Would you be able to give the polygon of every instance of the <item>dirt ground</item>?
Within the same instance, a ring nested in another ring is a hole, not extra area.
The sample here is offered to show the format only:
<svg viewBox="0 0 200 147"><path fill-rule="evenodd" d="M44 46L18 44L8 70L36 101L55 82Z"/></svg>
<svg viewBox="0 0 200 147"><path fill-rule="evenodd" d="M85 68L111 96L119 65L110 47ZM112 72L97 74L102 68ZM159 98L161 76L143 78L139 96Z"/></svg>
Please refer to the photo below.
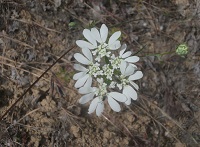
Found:
<svg viewBox="0 0 200 147"><path fill-rule="evenodd" d="M0 117L7 111L8 114L0 120L0 146L25 147L128 147L197 147L200 142L200 0L194 0L74 0L0 0ZM128 107L121 105L122 111L117 113L106 107L102 116L98 117L94 114L90 115L87 113L89 104L81 105L77 102L81 96L74 87L75 82L72 78L75 71L73 67L74 62L73 53L80 52L80 48L76 46L56 64L20 99L16 105L13 104L30 86L51 65L66 51L75 45L75 41L83 38L82 32L84 28L100 27L104 22L112 33L119 29L122 33L121 42L127 43L128 49L139 56L140 60L137 65L145 76L136 82L140 87L138 100L134 102ZM181 43L186 43L189 48L188 54L183 58L174 52ZM12 104L13 108L8 111Z"/></svg>

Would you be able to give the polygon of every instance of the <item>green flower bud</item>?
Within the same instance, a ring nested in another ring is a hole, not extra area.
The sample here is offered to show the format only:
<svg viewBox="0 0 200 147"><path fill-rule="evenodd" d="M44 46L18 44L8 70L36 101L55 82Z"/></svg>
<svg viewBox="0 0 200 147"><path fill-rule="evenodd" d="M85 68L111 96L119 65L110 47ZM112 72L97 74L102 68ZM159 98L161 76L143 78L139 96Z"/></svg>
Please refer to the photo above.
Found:
<svg viewBox="0 0 200 147"><path fill-rule="evenodd" d="M70 27L75 27L76 26L76 22L71 22L67 25Z"/></svg>
<svg viewBox="0 0 200 147"><path fill-rule="evenodd" d="M176 52L177 54L181 56L183 56L187 54L188 52L188 46L185 44L181 44L177 47Z"/></svg>

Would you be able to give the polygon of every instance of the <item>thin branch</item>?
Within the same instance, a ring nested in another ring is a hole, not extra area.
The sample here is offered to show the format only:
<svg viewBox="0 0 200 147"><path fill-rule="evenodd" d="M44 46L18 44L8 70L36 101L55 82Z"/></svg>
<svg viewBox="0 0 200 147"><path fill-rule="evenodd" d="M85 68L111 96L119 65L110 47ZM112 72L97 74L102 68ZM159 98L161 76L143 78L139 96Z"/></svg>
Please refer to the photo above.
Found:
<svg viewBox="0 0 200 147"><path fill-rule="evenodd" d="M45 69L45 73L44 71L41 76L33 83L31 85L26 91L25 89L25 92L12 104L0 118L0 121L3 120L3 119L14 107L25 95L27 93L28 93L29 90L43 77L56 63L67 54L74 48L74 46L72 47L68 50L61 56L60 55L60 59L59 57L46 71Z"/></svg>

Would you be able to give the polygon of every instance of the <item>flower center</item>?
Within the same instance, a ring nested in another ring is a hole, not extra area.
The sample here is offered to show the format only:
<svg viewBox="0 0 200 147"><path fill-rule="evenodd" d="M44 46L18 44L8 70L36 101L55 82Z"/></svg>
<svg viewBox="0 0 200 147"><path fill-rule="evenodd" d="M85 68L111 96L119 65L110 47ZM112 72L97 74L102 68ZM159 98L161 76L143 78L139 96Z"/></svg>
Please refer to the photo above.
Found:
<svg viewBox="0 0 200 147"><path fill-rule="evenodd" d="M117 57L113 59L112 58L111 63L112 67L115 69L119 68L120 64L121 64L121 60L123 60L118 57Z"/></svg>
<svg viewBox="0 0 200 147"><path fill-rule="evenodd" d="M104 43L102 44L100 44L97 48L97 49L92 52L93 55L97 55L96 59L95 60L99 62L100 62L101 58L105 56L109 57L111 52L107 52L108 46L108 44Z"/></svg>
<svg viewBox="0 0 200 147"><path fill-rule="evenodd" d="M129 85L130 82L129 81L124 75L122 75L118 78L120 79L120 83L116 84L119 89L121 90L123 86L124 87L126 86Z"/></svg>
<svg viewBox="0 0 200 147"><path fill-rule="evenodd" d="M114 70L110 68L108 64L106 65L104 65L103 68L103 73L106 77L108 79L112 80L112 77Z"/></svg>
<svg viewBox="0 0 200 147"><path fill-rule="evenodd" d="M99 96L100 100L104 100L105 95L106 97L107 91L107 84L106 83L102 83L101 85L100 83L98 90L94 93Z"/></svg>
<svg viewBox="0 0 200 147"><path fill-rule="evenodd" d="M93 62L89 67L89 73L88 71L89 74L95 76L93 77L97 77L97 75L101 75L102 73L102 72L99 67L100 65L97 63L93 64Z"/></svg>

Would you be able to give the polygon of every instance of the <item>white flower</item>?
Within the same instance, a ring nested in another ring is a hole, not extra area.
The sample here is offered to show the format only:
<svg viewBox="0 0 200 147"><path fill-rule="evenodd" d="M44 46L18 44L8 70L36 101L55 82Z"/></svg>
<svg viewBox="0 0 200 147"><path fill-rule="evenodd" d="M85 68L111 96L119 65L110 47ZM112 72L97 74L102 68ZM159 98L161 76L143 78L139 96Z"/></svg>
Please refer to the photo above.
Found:
<svg viewBox="0 0 200 147"><path fill-rule="evenodd" d="M126 96L122 94L117 92L113 92L107 93L107 83L106 85L103 81L103 79L98 79L99 87L100 88L94 87L90 87L89 84L86 86L82 87L79 89L79 93L84 94L86 94L80 98L79 103L84 104L92 100L92 101L88 110L89 115L90 114L94 112L96 109L96 115L99 116L100 116L104 109L104 101L107 97L108 101L109 105L110 105L111 109L117 112L119 112L121 109L120 105L116 102L118 101L121 102L125 102L127 101L127 97ZM93 100L93 98L96 94L96 96Z"/></svg>
<svg viewBox="0 0 200 147"><path fill-rule="evenodd" d="M85 65L88 65L89 69L87 69L81 65L79 64L75 64L73 68L77 70L81 72L75 74L73 77L74 80L77 80L75 84L76 89L77 88L81 88L80 87L84 86L85 82L90 81L92 81L92 76L97 77L97 75L102 75L102 72L99 67L100 65L97 63L93 63L93 58L90 50L86 48L83 48L82 51L85 56L81 55L83 54L78 53L74 54L74 58L79 62Z"/></svg>
<svg viewBox="0 0 200 147"><path fill-rule="evenodd" d="M86 94L80 98L79 103L84 104L90 101L91 99L92 101L88 110L88 112L89 114L95 111L96 108L96 115L99 116L100 116L104 109L103 97L100 95L97 94L99 93L99 89L95 87L84 87L86 86L82 87L79 89L79 93L84 94ZM93 99L93 97L96 95L98 95L98 96Z"/></svg>
<svg viewBox="0 0 200 147"><path fill-rule="evenodd" d="M91 75L88 74L88 71L90 71L81 65L77 64L76 65L75 63L74 68L79 71L81 72L75 74L73 77L74 80L77 80L75 84L75 88L79 88L83 86L84 86L84 85L86 82L87 80L89 82L90 80L92 84L92 79Z"/></svg>
<svg viewBox="0 0 200 147"><path fill-rule="evenodd" d="M100 97L95 97L97 98L93 99L90 105L88 110L88 114L90 114L94 112L96 108L96 115L99 116L101 115L104 109L104 102L100 99L98 98Z"/></svg>
<svg viewBox="0 0 200 147"><path fill-rule="evenodd" d="M96 28L92 28L91 30L87 29L84 29L83 32L84 37L88 40L87 41L81 40L77 40L76 43L80 48L85 48L94 49L93 54L93 55L97 55L97 58L94 60L97 60L99 62L101 58L105 56L109 57L109 56L111 52L107 52L107 50L114 50L119 49L121 45L119 40L117 39L120 37L121 33L120 31L115 32L109 39L107 43L106 40L107 42L108 33L108 29L106 25L104 24L102 24L102 25L99 32Z"/></svg>
<svg viewBox="0 0 200 147"><path fill-rule="evenodd" d="M136 66L132 63L138 62L139 61L139 57L137 56L131 56L132 52L130 51L125 52L125 51L127 47L126 43L125 45L124 43L121 47L121 50L119 54L119 59L121 59L129 63L134 67L136 68Z"/></svg>
<svg viewBox="0 0 200 147"><path fill-rule="evenodd" d="M118 112L122 109L121 108L117 101L122 102L126 102L127 100L126 96L120 93L116 92L111 92L107 94L108 102L112 110L116 111L114 112ZM93 113L95 110L96 108L96 112L97 116L100 116L104 109L104 104L103 100L99 97L97 97L91 102L88 112L89 114Z"/></svg>
<svg viewBox="0 0 200 147"><path fill-rule="evenodd" d="M104 105L102 97L100 95L96 97L93 99L94 96L98 93L99 89L95 87L82 87L79 89L79 93L84 94L86 94L80 98L79 103L84 104L90 101L91 99L92 101L89 108L88 112L89 114L95 111L96 108L96 115L99 116L100 116L104 109Z"/></svg>
<svg viewBox="0 0 200 147"><path fill-rule="evenodd" d="M125 44L124 43L121 47L121 52L120 50L119 55L117 58L113 53L110 60L110 61L113 68L114 69L118 69L122 61L124 61L128 63L134 67L137 68L137 66L132 63L134 63L138 61L139 61L139 57L137 56L131 56L132 52L130 51L125 52L127 45Z"/></svg>
<svg viewBox="0 0 200 147"><path fill-rule="evenodd" d="M119 102L122 102L128 105L131 103L131 99L136 100L137 98L137 92L136 92L139 88L137 84L133 81L142 78L143 75L141 71L137 71L137 66L133 64L139 60L139 56L132 56L131 51L126 51L127 47L125 43L122 47L119 40L121 33L120 31L113 33L109 39L108 36L108 29L104 23L98 31L96 28L88 29L84 29L83 34L86 40L77 40L76 43L78 46L82 48L82 53L84 54L76 53L74 54L74 58L80 63L73 66L79 72L74 75L72 79L77 80L74 87L79 88L78 92L82 95L78 103L84 104L91 101L88 111L89 115L95 111L97 116L100 116L104 110L104 102L107 101L112 110L118 113L121 109ZM121 47L121 49L118 56L114 56L117 54L113 52ZM120 92L114 91L118 89Z"/></svg>
<svg viewBox="0 0 200 147"><path fill-rule="evenodd" d="M96 87L84 86L79 89L79 93L84 94L86 95L84 95L80 98L79 103L84 104L88 102L94 98L92 97L94 97L96 92L98 89Z"/></svg>
<svg viewBox="0 0 200 147"><path fill-rule="evenodd" d="M82 53L83 51L84 57L83 55L79 53L75 53L74 56L74 57L78 62L83 64L86 65L91 65L89 64L93 63L93 57L90 50L87 48L82 48Z"/></svg>
<svg viewBox="0 0 200 147"><path fill-rule="evenodd" d="M143 75L141 71L135 71L135 68L124 61L123 61L120 66L120 70L122 75L120 76L121 84L117 84L117 85L119 89L123 87L123 89L122 93L127 97L127 101L125 103L126 105L130 105L131 101L131 99L136 100L137 98L137 91L136 93L135 89L138 90L139 88L139 86L135 83L132 81L137 80L143 77Z"/></svg>
<svg viewBox="0 0 200 147"><path fill-rule="evenodd" d="M99 116L100 116L104 109L104 98L107 93L107 86L104 82L103 84L103 79L97 79L99 84L99 88L95 87L93 87L89 86L89 84L83 87L82 86L79 90L79 93L84 94L86 94L80 98L79 103L84 104L90 101L91 99L92 101L89 108L88 113L90 114L94 112L96 108L96 115ZM96 96L93 100L93 98L96 94Z"/></svg>

